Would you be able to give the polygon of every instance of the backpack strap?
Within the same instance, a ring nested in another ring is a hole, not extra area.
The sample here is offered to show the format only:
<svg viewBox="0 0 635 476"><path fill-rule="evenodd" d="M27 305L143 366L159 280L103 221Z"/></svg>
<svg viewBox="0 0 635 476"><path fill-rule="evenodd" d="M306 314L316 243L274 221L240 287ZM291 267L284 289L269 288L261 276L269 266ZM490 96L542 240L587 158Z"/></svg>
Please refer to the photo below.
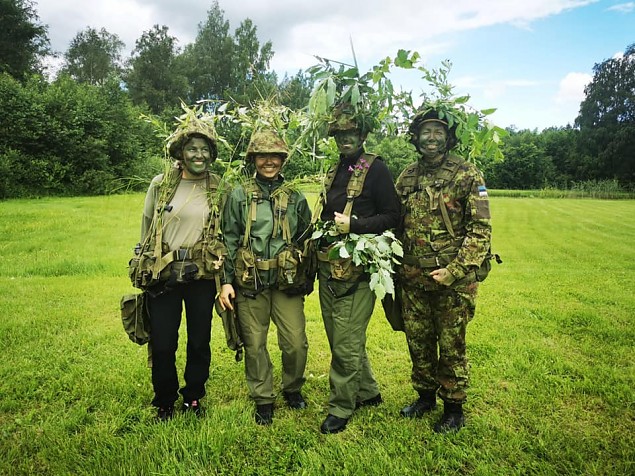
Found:
<svg viewBox="0 0 635 476"><path fill-rule="evenodd" d="M161 272L167 264L164 262L162 254L163 248L162 244L163 222L163 216L170 203L174 197L182 177L182 172L180 168L172 167L169 171L163 178L159 186L159 197L157 207L155 211L155 218L153 221L155 224L154 265L152 271L152 278L158 280Z"/></svg>

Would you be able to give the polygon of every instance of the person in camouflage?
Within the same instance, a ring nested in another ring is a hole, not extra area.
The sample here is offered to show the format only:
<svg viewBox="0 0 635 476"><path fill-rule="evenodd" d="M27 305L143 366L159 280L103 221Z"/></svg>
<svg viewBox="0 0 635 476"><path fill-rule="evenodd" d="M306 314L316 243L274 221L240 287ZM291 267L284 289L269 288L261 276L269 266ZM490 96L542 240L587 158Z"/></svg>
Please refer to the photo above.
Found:
<svg viewBox="0 0 635 476"><path fill-rule="evenodd" d="M409 128L411 140L421 155L417 162L406 167L397 180L396 187L402 206L402 224L400 232L405 255L397 271L400 285L405 332L412 362L412 383L420 398L401 410L401 415L407 417L420 417L436 408L437 391L444 404L444 416L433 426L436 432L456 431L464 425L463 405L466 400L469 377L465 338L467 325L474 315L478 284L477 273L489 251L491 234L490 214L487 193L481 173L475 166L448 152L457 144L455 130L433 110L416 115Z"/></svg>
<svg viewBox="0 0 635 476"><path fill-rule="evenodd" d="M350 417L357 408L380 405L383 401L366 352L366 330L374 309L375 297L369 286L369 275L360 271L349 276L338 271L354 268L349 260L347 266L342 266L339 260L331 260L328 256L328 241L323 239L320 245L318 278L321 312L332 355L329 377L330 391L328 414L320 428L323 434L336 433L344 430ZM326 195L322 197L323 207L320 217L323 222L334 221L340 236L350 233L365 234L379 234L398 225L400 216L399 203L390 171L381 158L365 152L364 143L368 132L368 122L343 110L336 110L334 120L329 127L329 134L334 136L340 155L338 163L329 171L331 179ZM349 196L348 189L349 184L358 180L365 173L359 196Z"/></svg>
<svg viewBox="0 0 635 476"><path fill-rule="evenodd" d="M257 424L268 425L273 421L275 395L273 384L273 368L267 348L267 337L270 321L274 322L277 328L278 342L282 355L282 392L287 405L293 409L304 409L307 405L301 393L308 352L308 342L305 330L304 296L312 290L313 282L293 283L300 271L294 265L310 225L311 213L305 197L300 191L291 189L280 174L281 168L288 155L288 148L274 130L262 130L253 133L247 149L246 161L255 167L256 173L244 183L235 187L226 203L223 220L223 233L228 252L228 259L225 264L225 276L220 297L221 306L232 309L236 306L245 352L245 374L250 395L256 404L255 419Z"/></svg>
<svg viewBox="0 0 635 476"><path fill-rule="evenodd" d="M157 419L164 421L173 418L175 403L180 392L183 397L182 411L200 416L202 412L201 399L205 396L211 358L210 344L212 325L212 310L217 288L214 275L207 272L205 264L194 256L202 244L213 238L208 225L215 222L213 209L220 199L214 191L220 179L209 170L217 155L216 135L212 125L194 116L189 121L181 124L168 139L168 151L176 165L166 173L155 176L147 191L143 213L139 251L148 251L150 255L163 249L159 262L171 262L162 273L159 282L146 289L151 331L150 339L153 394L152 404L157 408ZM187 344L184 387L180 389L176 366L176 359L183 304L185 304L187 327Z"/></svg>

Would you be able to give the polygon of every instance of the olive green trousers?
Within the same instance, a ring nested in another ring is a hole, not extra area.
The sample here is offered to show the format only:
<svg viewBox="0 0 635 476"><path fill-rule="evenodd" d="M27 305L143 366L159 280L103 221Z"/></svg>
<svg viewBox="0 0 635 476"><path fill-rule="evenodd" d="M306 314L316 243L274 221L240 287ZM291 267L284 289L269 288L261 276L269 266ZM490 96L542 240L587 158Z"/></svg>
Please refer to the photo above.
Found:
<svg viewBox="0 0 635 476"><path fill-rule="evenodd" d="M269 288L252 298L244 296L239 289L236 298L237 313L244 343L245 367L246 382L251 396L258 405L273 403L276 397L273 382L273 367L267 347L267 337L271 320L276 325L278 346L282 354L282 375L281 384L283 392L296 392L300 390L305 381L304 374L307 360L308 344L305 329L304 296L289 296L276 289Z"/></svg>
<svg viewBox="0 0 635 476"><path fill-rule="evenodd" d="M370 289L367 280L353 283L329 280L330 272L329 262L320 262L319 277L319 293L322 316L332 355L329 377L330 388L329 407L329 414L342 418L349 418L355 409L356 403L376 396L380 392L366 353L366 331L375 305L375 295Z"/></svg>

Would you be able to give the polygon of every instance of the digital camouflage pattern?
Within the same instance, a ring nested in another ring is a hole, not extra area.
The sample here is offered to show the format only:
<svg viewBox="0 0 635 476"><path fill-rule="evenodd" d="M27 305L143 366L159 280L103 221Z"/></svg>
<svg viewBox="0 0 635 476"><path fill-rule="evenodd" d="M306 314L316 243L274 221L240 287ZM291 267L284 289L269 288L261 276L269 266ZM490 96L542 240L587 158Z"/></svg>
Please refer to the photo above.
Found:
<svg viewBox="0 0 635 476"><path fill-rule="evenodd" d="M288 155L288 147L284 141L275 131L271 130L263 129L252 134L246 153L246 160L253 160L253 156L256 154L274 154L281 155L285 160Z"/></svg>
<svg viewBox="0 0 635 476"><path fill-rule="evenodd" d="M474 282L454 289L447 288L439 291L426 291L413 286L403 286L401 290L403 306L402 311L405 331L412 363L412 380L414 389L420 392L439 390L439 395L443 400L460 403L467 399L466 391L469 385L468 361L466 355L466 331L467 325L474 315L478 283Z"/></svg>

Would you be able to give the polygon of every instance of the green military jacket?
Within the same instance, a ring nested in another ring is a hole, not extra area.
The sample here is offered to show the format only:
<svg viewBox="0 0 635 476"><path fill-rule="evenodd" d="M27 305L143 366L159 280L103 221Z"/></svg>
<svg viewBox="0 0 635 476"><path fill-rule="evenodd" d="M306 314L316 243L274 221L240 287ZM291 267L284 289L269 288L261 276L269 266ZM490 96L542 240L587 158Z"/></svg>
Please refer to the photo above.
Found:
<svg viewBox="0 0 635 476"><path fill-rule="evenodd" d="M430 269L446 267L458 281L479 268L490 249L491 227L489 204L486 187L481 173L475 166L456 156L450 155L434 165L421 159L405 168L397 180L396 189L402 204L402 221L400 233L404 251L404 268L411 266L425 270L420 279L425 281L426 288L438 286L427 275Z"/></svg>
<svg viewBox="0 0 635 476"><path fill-rule="evenodd" d="M280 216L279 209L277 218L275 209L276 200L272 198L279 189L286 191L289 195L286 213L292 242L302 245L311 222L311 211L305 197L301 192L289 190L284 183L284 178L280 175L276 181L265 180L258 177L250 178L246 184L235 187L228 198L224 210L222 227L224 239L228 250L228 259L225 264L225 282L234 284L235 280L235 263L237 251L242 245L245 232L247 228L247 220L251 220L248 243L257 260L269 260L275 258L287 244L283 237L284 218ZM263 287L274 287L277 282L277 268L268 270L258 270L260 281ZM255 197L257 201L255 221L251 213L251 204Z"/></svg>

